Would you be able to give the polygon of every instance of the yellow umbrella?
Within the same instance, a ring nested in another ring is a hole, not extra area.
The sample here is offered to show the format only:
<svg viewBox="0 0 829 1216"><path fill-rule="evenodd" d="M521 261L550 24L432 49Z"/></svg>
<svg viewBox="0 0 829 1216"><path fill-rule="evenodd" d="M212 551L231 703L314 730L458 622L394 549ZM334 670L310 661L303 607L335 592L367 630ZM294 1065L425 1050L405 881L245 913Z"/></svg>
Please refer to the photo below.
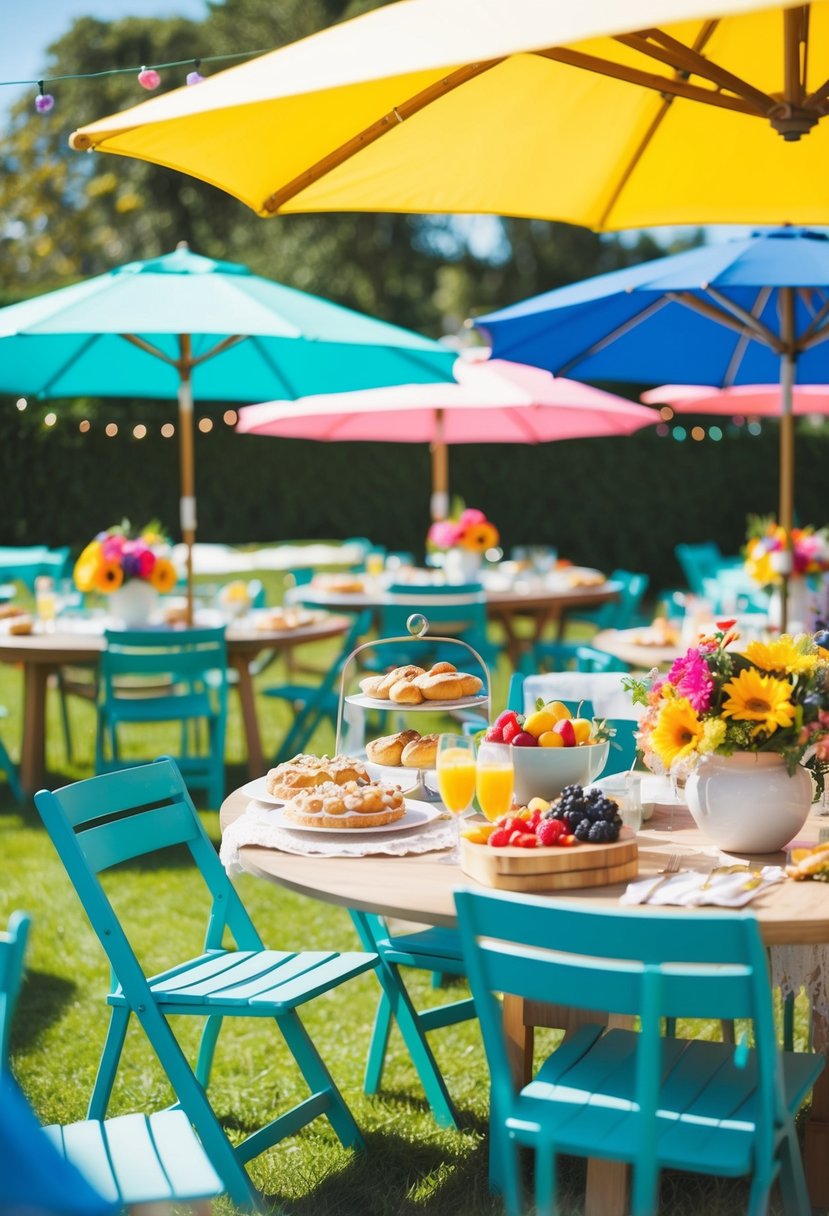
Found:
<svg viewBox="0 0 829 1216"><path fill-rule="evenodd" d="M785 8L776 0L580 0L578 4L539 0L402 0L220 73L195 87L180 89L79 129L71 138L74 148L112 152L166 165L219 186L262 215L315 211L477 212L558 219L602 229L695 223L829 223L829 36L829 0Z"/></svg>

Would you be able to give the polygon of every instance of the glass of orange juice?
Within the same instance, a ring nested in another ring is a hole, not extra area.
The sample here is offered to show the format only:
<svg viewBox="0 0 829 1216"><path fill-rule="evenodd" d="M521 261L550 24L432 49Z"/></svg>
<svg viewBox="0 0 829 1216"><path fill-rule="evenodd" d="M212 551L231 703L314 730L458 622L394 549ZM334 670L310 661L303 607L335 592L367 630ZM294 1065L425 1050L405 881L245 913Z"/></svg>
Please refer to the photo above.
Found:
<svg viewBox="0 0 829 1216"><path fill-rule="evenodd" d="M439 738L436 763L438 787L442 802L455 818L457 824L461 815L470 809L475 791L476 779L475 743L473 737L450 734L441 734Z"/></svg>
<svg viewBox="0 0 829 1216"><path fill-rule="evenodd" d="M476 791L479 808L489 821L494 821L509 812L512 804L514 781L514 770L511 745L485 742L478 749Z"/></svg>

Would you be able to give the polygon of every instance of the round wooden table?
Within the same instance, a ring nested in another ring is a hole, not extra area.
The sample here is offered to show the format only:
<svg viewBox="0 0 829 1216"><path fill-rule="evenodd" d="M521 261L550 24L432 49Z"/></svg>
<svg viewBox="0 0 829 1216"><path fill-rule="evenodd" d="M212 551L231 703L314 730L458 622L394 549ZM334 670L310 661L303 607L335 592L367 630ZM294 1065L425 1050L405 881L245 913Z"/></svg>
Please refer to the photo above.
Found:
<svg viewBox="0 0 829 1216"><path fill-rule="evenodd" d="M14 636L4 632L0 633L0 662L22 665L23 671L23 722L20 757L20 778L23 789L29 793L43 787L46 777L46 694L49 677L65 666L97 665L105 644L100 622L74 619L72 631L59 627L53 632L35 632L29 635ZM235 670L247 747L248 770L252 779L263 774L265 763L255 703L255 696L250 664L262 651L291 649L295 646L343 635L351 625L350 618L330 614L306 626L291 630L260 628L242 621L228 626L226 633L228 664Z"/></svg>
<svg viewBox="0 0 829 1216"><path fill-rule="evenodd" d="M557 637L562 635L567 614L576 609L592 609L619 597L619 585L609 580L594 584L570 585L563 579L557 584L529 577L517 580L509 587L492 586L483 581L488 617L500 623L504 631L508 656L513 667L517 668L521 653L540 641L548 624L557 623ZM356 612L369 607L378 619L382 605L393 601L379 581L373 588L367 581L365 591L338 591L305 583L286 592L286 601L330 610ZM416 597L420 591L426 596L431 592L428 584L412 583L406 594ZM530 632L526 635L515 627L518 619L530 620Z"/></svg>
<svg viewBox="0 0 829 1216"><path fill-rule="evenodd" d="M259 846L242 847L239 860L246 871L311 898L341 906L416 922L453 927L456 923L454 892L461 885L477 885L442 853L405 856L329 857L290 855ZM770 945L804 945L829 944L829 894L824 883L787 881L771 888L749 905L758 918L763 938ZM658 807L639 835L641 876L657 875L672 851L715 850L697 829L685 807ZM829 1142L829 1066L816 1083L806 1134L805 1161L811 1197L815 1206L829 1207L829 1170L825 1167ZM527 1078L532 1058L534 1025L567 1026L569 1017L558 1008L525 1004L520 998L504 998L505 1025L511 1044L516 1080ZM613 1165L592 1161L588 1174L587 1216L621 1216L626 1192L625 1174ZM554 893L595 908L616 908L625 883L599 888ZM221 806L221 824L223 830L245 811L250 795L235 790ZM801 837L817 841L825 820L813 813ZM686 909L689 932L695 916L706 916L706 908ZM782 854L752 859L758 865L785 861ZM702 859L701 869L710 869L715 862Z"/></svg>

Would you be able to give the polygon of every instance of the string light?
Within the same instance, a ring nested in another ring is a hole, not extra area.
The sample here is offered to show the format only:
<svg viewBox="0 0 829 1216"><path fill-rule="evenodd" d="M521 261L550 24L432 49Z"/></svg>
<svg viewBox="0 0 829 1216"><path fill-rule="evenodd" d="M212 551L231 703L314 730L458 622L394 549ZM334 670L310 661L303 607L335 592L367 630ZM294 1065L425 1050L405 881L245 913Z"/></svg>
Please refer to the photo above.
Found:
<svg viewBox="0 0 829 1216"><path fill-rule="evenodd" d="M118 427L116 423L111 422L106 425L105 432L106 436L111 438L116 436L118 433Z"/></svg>
<svg viewBox="0 0 829 1216"><path fill-rule="evenodd" d="M666 422L668 422L672 420L674 416L674 411L671 406L665 405L659 411L661 419Z"/></svg>
<svg viewBox="0 0 829 1216"><path fill-rule="evenodd" d="M161 82L161 77L158 71L154 68L148 68L143 65L137 76L138 83L146 90L151 91L157 88Z"/></svg>
<svg viewBox="0 0 829 1216"><path fill-rule="evenodd" d="M194 59L194 67L192 71L188 72L185 79L188 86L199 84L204 80L204 76L200 73L201 59Z"/></svg>
<svg viewBox="0 0 829 1216"><path fill-rule="evenodd" d="M16 407L20 412L25 411L28 403L26 397L19 397L16 402Z"/></svg>
<svg viewBox="0 0 829 1216"><path fill-rule="evenodd" d="M148 431L146 425L142 424L137 424L133 429L133 437L136 439L142 439L147 436Z"/></svg>
<svg viewBox="0 0 829 1216"><path fill-rule="evenodd" d="M223 415L223 420L227 426L234 427L238 420L238 412L234 409L227 409Z"/></svg>
<svg viewBox="0 0 829 1216"><path fill-rule="evenodd" d="M165 438L171 438L175 433L175 426L171 423L164 423L161 428L161 435Z"/></svg>
<svg viewBox="0 0 829 1216"><path fill-rule="evenodd" d="M691 431L691 438L696 441L702 441L705 437L705 429L701 426L694 426Z"/></svg>
<svg viewBox="0 0 829 1216"><path fill-rule="evenodd" d="M203 433L209 433L213 428L213 423L212 419L203 416L198 423L198 429Z"/></svg>
<svg viewBox="0 0 829 1216"><path fill-rule="evenodd" d="M57 414L53 412L49 412L44 418L44 425L51 428L56 424L57 420Z"/></svg>
<svg viewBox="0 0 829 1216"><path fill-rule="evenodd" d="M83 434L88 433L91 429L91 423L88 419L83 419L79 424L79 431Z"/></svg>
<svg viewBox="0 0 829 1216"><path fill-rule="evenodd" d="M37 81L39 92L35 100L35 108L38 113L48 113L54 108L54 97L50 94L44 92L44 80Z"/></svg>

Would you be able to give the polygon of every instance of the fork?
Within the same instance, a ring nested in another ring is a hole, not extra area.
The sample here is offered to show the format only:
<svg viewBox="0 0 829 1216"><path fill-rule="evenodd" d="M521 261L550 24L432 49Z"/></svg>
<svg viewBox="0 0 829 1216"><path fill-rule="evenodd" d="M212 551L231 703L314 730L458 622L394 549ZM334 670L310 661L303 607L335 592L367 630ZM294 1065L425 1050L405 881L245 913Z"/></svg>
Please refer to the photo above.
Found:
<svg viewBox="0 0 829 1216"><path fill-rule="evenodd" d="M660 876L648 890L645 896L640 902L644 904L649 902L654 893L665 883L669 881L674 875L680 871L681 853L674 851L668 857L665 866L658 872Z"/></svg>
<svg viewBox="0 0 829 1216"><path fill-rule="evenodd" d="M705 880L700 886L700 890L708 890L713 884L714 877L720 874L727 875L743 871L747 872L751 869L747 863L734 863L714 866L709 872Z"/></svg>

